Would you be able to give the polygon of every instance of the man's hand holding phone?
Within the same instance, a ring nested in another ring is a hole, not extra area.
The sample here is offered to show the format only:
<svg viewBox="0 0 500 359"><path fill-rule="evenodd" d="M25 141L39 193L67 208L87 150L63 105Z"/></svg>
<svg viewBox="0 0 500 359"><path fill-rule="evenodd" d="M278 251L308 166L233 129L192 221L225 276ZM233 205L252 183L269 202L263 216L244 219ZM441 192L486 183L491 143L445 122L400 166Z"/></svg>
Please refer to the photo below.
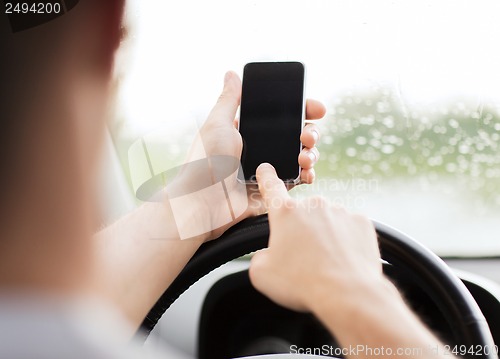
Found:
<svg viewBox="0 0 500 359"><path fill-rule="evenodd" d="M305 66L299 62L251 62L244 67L239 130L243 140L243 149L241 159L241 171L239 175L240 181L250 184L256 184L256 168L263 162L271 163L275 167L279 177L290 186L301 182L301 168L297 160L302 150L301 135L304 125L306 107L305 94ZM307 155L313 163L317 160L318 152L310 148ZM313 136L318 137L316 132L312 132Z"/></svg>
<svg viewBox="0 0 500 359"><path fill-rule="evenodd" d="M241 158L243 143L238 127L238 119L236 119L236 113L240 103L242 84L237 74L233 72L227 72L224 79L224 88L217 102L200 131L200 140L206 156L231 156L235 158ZM210 201L206 202L206 214L211 216L213 231L209 234L207 239L213 239L218 237L227 229L245 218L265 212L265 207L258 191L257 186L251 187L238 182L235 175L226 187L229 198L234 202L248 202L248 206L244 213L236 217L232 222L220 227L215 224L219 215L219 204ZM319 153L315 146L319 138L319 130L315 124L308 123L302 130L300 137L303 147L295 161L301 167L300 178L300 183L312 183L315 177L314 166L319 157ZM314 100L306 100L306 120L314 120L322 118L326 111L323 104ZM220 204L221 208L227 206L226 202Z"/></svg>

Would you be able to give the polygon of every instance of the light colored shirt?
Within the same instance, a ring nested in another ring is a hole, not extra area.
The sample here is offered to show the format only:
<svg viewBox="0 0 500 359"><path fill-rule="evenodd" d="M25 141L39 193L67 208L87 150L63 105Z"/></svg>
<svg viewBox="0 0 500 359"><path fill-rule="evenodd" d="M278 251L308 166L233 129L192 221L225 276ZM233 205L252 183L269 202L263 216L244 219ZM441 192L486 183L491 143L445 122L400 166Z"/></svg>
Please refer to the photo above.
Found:
<svg viewBox="0 0 500 359"><path fill-rule="evenodd" d="M153 353L151 348L145 348L130 340L127 334L131 332L130 326L118 312L113 308L95 300L86 298L72 299L51 298L38 296L16 296L0 294L0 359L116 359L148 359L173 358L167 354Z"/></svg>

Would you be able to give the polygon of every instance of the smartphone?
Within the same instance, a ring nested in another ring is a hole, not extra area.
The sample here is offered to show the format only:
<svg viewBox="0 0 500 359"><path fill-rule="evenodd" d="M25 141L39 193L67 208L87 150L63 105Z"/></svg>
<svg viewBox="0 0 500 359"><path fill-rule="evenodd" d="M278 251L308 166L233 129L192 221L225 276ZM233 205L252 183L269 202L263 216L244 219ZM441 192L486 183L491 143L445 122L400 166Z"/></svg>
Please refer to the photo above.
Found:
<svg viewBox="0 0 500 359"><path fill-rule="evenodd" d="M243 140L243 147L239 180L246 183L256 183L256 169L261 163L268 162L274 166L280 179L289 184L297 184L300 179L300 167L298 163L298 157L302 147L300 137L305 118L305 66L299 62L252 62L244 66L239 126L239 131Z"/></svg>

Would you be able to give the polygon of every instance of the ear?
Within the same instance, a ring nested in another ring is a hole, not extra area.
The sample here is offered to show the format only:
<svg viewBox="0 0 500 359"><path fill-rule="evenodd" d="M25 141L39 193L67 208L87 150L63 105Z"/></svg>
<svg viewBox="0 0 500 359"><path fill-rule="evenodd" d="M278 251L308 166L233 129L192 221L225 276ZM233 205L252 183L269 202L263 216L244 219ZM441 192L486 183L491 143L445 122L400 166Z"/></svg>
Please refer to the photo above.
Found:
<svg viewBox="0 0 500 359"><path fill-rule="evenodd" d="M123 26L124 0L110 0L104 1L100 0L99 3L103 3L106 8L108 23L107 33L111 36L108 37L110 43L108 44L110 51L114 52L119 46L121 38L122 38Z"/></svg>
<svg viewBox="0 0 500 359"><path fill-rule="evenodd" d="M102 12L100 17L99 15L99 20L102 21L102 27L103 31L102 36L103 40L102 45L103 62L104 61L103 65L106 66L106 70L111 71L114 59L114 55L120 44L124 30L123 25L124 0L108 0L104 1L100 0L93 0L95 3L96 11Z"/></svg>

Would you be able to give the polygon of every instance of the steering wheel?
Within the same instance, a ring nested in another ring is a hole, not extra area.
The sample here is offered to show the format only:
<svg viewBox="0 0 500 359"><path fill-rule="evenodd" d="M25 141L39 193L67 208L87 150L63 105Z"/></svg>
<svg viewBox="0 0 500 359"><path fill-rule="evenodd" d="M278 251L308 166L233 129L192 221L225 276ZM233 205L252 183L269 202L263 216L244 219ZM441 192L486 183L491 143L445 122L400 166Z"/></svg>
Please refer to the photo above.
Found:
<svg viewBox="0 0 500 359"><path fill-rule="evenodd" d="M482 358L499 359L494 350L494 342L487 323L475 300L462 282L440 258L418 242L398 231L384 224L374 222L379 241L381 257L391 265L399 270L407 271L412 277L429 295L443 315L450 327L456 343L468 347L493 349L489 351L483 350ZM269 235L269 227L267 214L244 220L227 231L219 239L204 244L198 251L156 303L144 320L136 337L144 341L163 314L177 298L193 284L208 273L229 261L263 248L267 246ZM282 354L272 356L261 356L261 358L286 358Z"/></svg>

